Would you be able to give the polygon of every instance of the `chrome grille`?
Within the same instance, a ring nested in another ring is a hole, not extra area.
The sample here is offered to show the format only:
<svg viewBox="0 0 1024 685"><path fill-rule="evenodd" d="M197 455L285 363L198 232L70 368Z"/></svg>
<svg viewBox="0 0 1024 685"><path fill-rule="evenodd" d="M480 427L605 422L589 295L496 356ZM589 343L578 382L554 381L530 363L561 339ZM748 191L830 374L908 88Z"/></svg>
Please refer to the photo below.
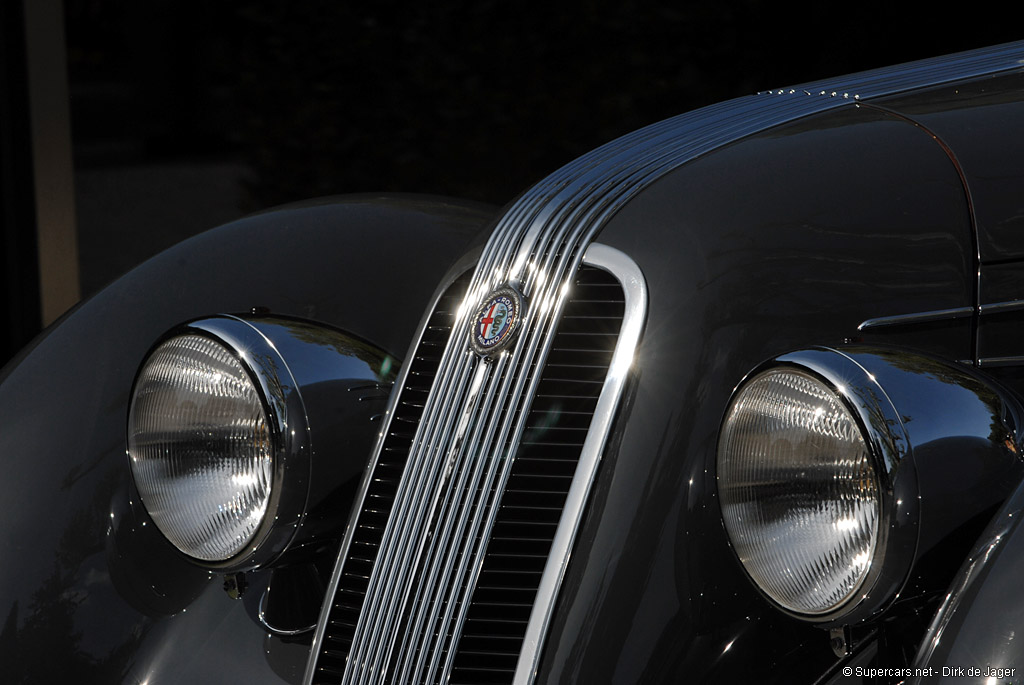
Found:
<svg viewBox="0 0 1024 685"><path fill-rule="evenodd" d="M413 438L451 330L458 307L464 298L469 279L468 273L455 281L438 300L428 321L402 384L390 423L369 477L364 498L351 533L347 552L333 597L330 613L323 634L315 682L340 682L365 596L370 574L377 557L384 527L393 505L398 483L406 464Z"/></svg>
<svg viewBox="0 0 1024 685"><path fill-rule="evenodd" d="M537 307L547 312L543 336L533 326L533 355L523 355L520 349L530 341L520 337L514 350L488 362L468 351L459 323L478 298L471 295L464 299L441 361L427 350L439 343L432 331L446 332L436 313L430 319L390 418L373 469L368 472L364 501L336 569L331 603L318 628L315 659L307 672L308 682L447 682L458 664L459 677L475 680L470 660L480 633L471 631L459 642L468 613L488 606L488 593L502 596L499 603L518 604L517 627L503 641L503 682L510 682L526 634L543 628L567 553L567 542L552 544L568 520L569 541L580 516L579 508L562 512L571 487L588 489L609 419L606 407L599 441L594 442L588 427L597 406L614 405L622 386L607 383L623 309L623 289L615 278L598 269L585 266L578 270L577 298L566 298L571 288L548 286L559 297ZM533 562L516 587L491 585L501 569L502 546L512 542L515 555L532 548ZM628 367L641 324L635 315L624 365ZM459 390L440 405L432 403L448 382ZM575 469L589 439L593 444L588 468ZM393 471L407 455L408 464L396 489ZM438 441L446 447L445 460L427 446ZM634 286L642 279L634 268L623 271ZM589 250L599 256L618 252L593 244ZM523 511L545 512L541 519L521 520ZM420 378L434 380L424 402ZM523 526L534 529L528 540L514 531ZM535 594L549 599L538 613ZM486 560L483 554L491 539L496 546ZM457 363L445 368L453 348ZM380 521L386 515L388 523L381 532ZM554 545L559 555L547 554Z"/></svg>
<svg viewBox="0 0 1024 685"><path fill-rule="evenodd" d="M581 268L561 318L513 464L480 573L462 629L449 682L453 685L487 685L512 682L531 612L552 543L604 382L608 373L624 315L623 287L608 272L585 266Z"/></svg>
<svg viewBox="0 0 1024 685"><path fill-rule="evenodd" d="M463 302L413 440L407 467L401 480L369 579L341 683L416 682L432 683L446 680L452 669L455 652L452 646L463 625L485 547L496 522L496 502L508 482L517 444L525 428L529 399L535 395L553 331L589 237L598 228L588 221L566 224L553 223L522 233L512 212L499 224L475 272L467 299ZM471 313L489 291L510 281L527 297L519 335L512 348L487 361L466 349ZM537 211L545 204L540 196L532 204Z"/></svg>

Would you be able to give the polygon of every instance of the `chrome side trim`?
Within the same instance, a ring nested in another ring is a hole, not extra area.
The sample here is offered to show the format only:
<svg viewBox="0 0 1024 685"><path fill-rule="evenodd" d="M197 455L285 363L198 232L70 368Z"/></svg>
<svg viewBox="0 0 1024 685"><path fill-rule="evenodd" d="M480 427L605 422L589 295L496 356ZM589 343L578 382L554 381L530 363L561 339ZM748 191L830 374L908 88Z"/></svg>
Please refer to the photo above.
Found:
<svg viewBox="0 0 1024 685"><path fill-rule="evenodd" d="M858 325L856 330L863 330L888 326L903 325L971 317L975 311L973 307L960 307L956 308L898 315L868 319Z"/></svg>
<svg viewBox="0 0 1024 685"><path fill-rule="evenodd" d="M980 305L979 310L979 314L993 314L1020 310L1024 309L1024 300L1014 300Z"/></svg>
<svg viewBox="0 0 1024 685"><path fill-rule="evenodd" d="M269 585L264 590L259 600L257 614L259 622L268 630L272 633L282 636L294 636L309 632L313 630L317 627L317 623L297 629L285 629L274 626L269 622L266 616L266 603L271 589Z"/></svg>
<svg viewBox="0 0 1024 685"><path fill-rule="evenodd" d="M994 357L980 358L977 365L982 368L987 368L1024 365L1024 356L1004 356L1002 357Z"/></svg>
<svg viewBox="0 0 1024 685"><path fill-rule="evenodd" d="M648 298L646 282L641 271L634 261L619 250L594 242L587 250L582 263L608 271L622 283L625 299L625 312L618 340L605 382L602 388L545 567L528 624L513 681L514 685L531 685L536 675L542 646L554 608L555 600L565 574L575 536L583 518L584 508L599 465L624 386L632 366L646 317Z"/></svg>

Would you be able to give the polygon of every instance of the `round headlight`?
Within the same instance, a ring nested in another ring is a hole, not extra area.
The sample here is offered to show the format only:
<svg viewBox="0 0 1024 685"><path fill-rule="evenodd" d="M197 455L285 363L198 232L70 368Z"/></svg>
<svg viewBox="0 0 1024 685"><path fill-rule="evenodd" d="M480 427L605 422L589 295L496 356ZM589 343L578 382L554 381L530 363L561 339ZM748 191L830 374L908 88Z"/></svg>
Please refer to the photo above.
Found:
<svg viewBox="0 0 1024 685"><path fill-rule="evenodd" d="M883 528L882 485L858 419L832 387L814 375L794 368L780 367L767 370L748 380L736 393L723 424L718 447L718 486L725 526L742 565L758 587L785 609L800 615L818 616L834 612L855 598L869 574Z"/></svg>
<svg viewBox="0 0 1024 685"><path fill-rule="evenodd" d="M219 562L239 555L257 534L267 512L274 482L274 436L260 391L236 354L224 345L206 336L189 333L168 339L153 351L138 374L130 408L128 427L128 447L131 467L141 499L157 528L182 552L200 561Z"/></svg>

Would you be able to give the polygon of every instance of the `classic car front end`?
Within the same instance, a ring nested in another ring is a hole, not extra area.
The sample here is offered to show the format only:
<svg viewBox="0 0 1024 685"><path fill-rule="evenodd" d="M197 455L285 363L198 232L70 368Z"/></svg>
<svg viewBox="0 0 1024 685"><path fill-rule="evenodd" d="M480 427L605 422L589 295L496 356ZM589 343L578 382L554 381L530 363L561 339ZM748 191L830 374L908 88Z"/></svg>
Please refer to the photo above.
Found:
<svg viewBox="0 0 1024 685"><path fill-rule="evenodd" d="M13 682L38 682L549 683L902 681L976 667L978 677L1019 681L1016 631L1024 604L1006 590L1024 546L1014 543L1024 472L1020 451L1024 232L1024 45L1018 43L750 96L679 116L609 143L550 175L502 210L458 201L414 196L360 196L282 208L206 233L150 260L65 317L0 376L0 443L5 454L0 663Z"/></svg>

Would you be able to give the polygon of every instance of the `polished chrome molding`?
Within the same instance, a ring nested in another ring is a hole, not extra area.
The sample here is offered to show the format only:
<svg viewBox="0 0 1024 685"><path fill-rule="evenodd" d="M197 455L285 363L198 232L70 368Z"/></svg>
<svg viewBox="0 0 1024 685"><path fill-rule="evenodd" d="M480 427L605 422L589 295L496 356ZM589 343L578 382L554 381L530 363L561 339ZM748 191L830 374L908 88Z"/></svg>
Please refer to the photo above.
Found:
<svg viewBox="0 0 1024 685"><path fill-rule="evenodd" d="M785 354L756 367L748 378L770 367L795 367L823 378L854 414L883 477L880 489L885 537L880 537L870 569L856 596L827 615L791 615L831 628L871 621L899 599L922 560L935 553L935 541L946 539L976 516L986 515L1018 487L1021 465L1018 441L1022 415L1019 400L984 374L951 361L893 347L853 345L836 348L817 347ZM946 506L959 491L957 484L933 484L926 492L918 476L937 459L959 459L968 443L974 458L960 461L958 474L975 485L975 498L964 498L948 516L924 516Z"/></svg>
<svg viewBox="0 0 1024 685"><path fill-rule="evenodd" d="M863 330L900 325L905 325L937 321L952 320L973 316L975 310L972 306L955 308L875 318L865 320L857 326L857 330Z"/></svg>
<svg viewBox="0 0 1024 685"><path fill-rule="evenodd" d="M306 411L297 382L288 363L272 340L252 322L233 315L219 315L189 322L169 332L167 338L183 335L199 335L217 342L233 354L254 384L266 417L268 429L272 437L273 479L266 510L259 525L243 548L230 558L223 560L195 560L198 564L222 571L250 570L272 561L288 548L304 518L310 478L310 435Z"/></svg>
<svg viewBox="0 0 1024 685"><path fill-rule="evenodd" d="M981 368L988 368L1024 365L1024 356L1004 356L1000 357L987 357L978 359L978 366Z"/></svg>
<svg viewBox="0 0 1024 685"><path fill-rule="evenodd" d="M447 680L478 571L498 509L498 500L509 477L515 452L525 428L529 400L535 393L557 321L594 225L552 224L540 231L540 245L517 275L508 266L523 249L516 246L518 231L496 231L485 252L450 338L413 441L413 448L389 517L348 658L343 683L377 683L391 672L400 680ZM493 275L520 288L525 298L522 332L510 349L487 361L468 351L472 307L492 286Z"/></svg>
<svg viewBox="0 0 1024 685"><path fill-rule="evenodd" d="M257 612L258 620L267 630L276 635L287 637L299 635L312 631L317 627L317 623L297 629L284 629L271 624L266 615L266 603L271 589L268 585L264 590L259 600Z"/></svg>
<svg viewBox="0 0 1024 685"><path fill-rule="evenodd" d="M970 317L975 313L975 308L969 306L940 310L936 310L868 319L858 325L857 330L940 321L951 320ZM1024 299L979 305L978 312L982 315L1024 310Z"/></svg>
<svg viewBox="0 0 1024 685"><path fill-rule="evenodd" d="M871 457L879 483L879 529L867 574L859 581L858 590L844 602L826 612L811 615L798 613L777 605L785 613L799 619L828 625L837 622L852 624L874 616L896 596L908 576L916 549L920 524L920 492L916 465L912 459L912 444L901 415L881 381L849 352L858 348L839 349L820 347L784 354L754 369L740 385L768 368L795 367L816 377L830 388L856 420Z"/></svg>
<svg viewBox="0 0 1024 685"><path fill-rule="evenodd" d="M987 304L980 305L980 314L985 315L996 315L1006 313L1010 313L1024 310L1024 300L1016 300ZM1024 356L1016 355L1011 356L985 357L980 357L977 362L978 368L991 368L1017 366L1024 365Z"/></svg>
<svg viewBox="0 0 1024 685"><path fill-rule="evenodd" d="M979 310L979 314L997 314L1007 312L1016 311L1024 309L1024 300L1014 300L980 305Z"/></svg>
<svg viewBox="0 0 1024 685"><path fill-rule="evenodd" d="M766 97L764 93L743 97L684 114L650 126L613 141L572 162L528 190L500 220L491 243L500 243L502 256L514 252L511 269L490 271L494 286L520 277L543 235L545 226L556 223L587 223L598 229L614 211L646 186L682 164L735 140L817 113L844 106L856 106L857 101L896 94L912 88L929 87L963 79L1020 68L1024 62L1024 41L942 57L934 58L786 89L776 89L768 93L825 93L829 97ZM515 229L525 232L516 249ZM856 93L858 98L842 98L842 94ZM481 261L481 267L490 268L494 263Z"/></svg>
<svg viewBox="0 0 1024 685"><path fill-rule="evenodd" d="M348 556L353 541L354 529L371 483L374 469L388 433L392 426L395 407L407 382L412 358L441 299L457 280L459 274L454 274L436 291L430 305L425 311L417 328L418 333L413 340L406 357L406 362L402 364L392 388L391 394L374 450L356 494L344 533L341 546L333 569L318 619L303 680L304 685L311 685L319 655L322 648L329 618L342 574L345 560Z"/></svg>
<svg viewBox="0 0 1024 685"><path fill-rule="evenodd" d="M607 271L615 277L623 287L625 299L625 312L617 343L605 382L602 388L545 567L528 624L513 681L514 685L529 685L535 679L542 646L553 611L557 594L565 574L575 536L583 518L584 508L604 450L626 381L631 369L646 317L648 302L647 286L642 272L633 260L618 250L594 242L587 250L582 263Z"/></svg>

